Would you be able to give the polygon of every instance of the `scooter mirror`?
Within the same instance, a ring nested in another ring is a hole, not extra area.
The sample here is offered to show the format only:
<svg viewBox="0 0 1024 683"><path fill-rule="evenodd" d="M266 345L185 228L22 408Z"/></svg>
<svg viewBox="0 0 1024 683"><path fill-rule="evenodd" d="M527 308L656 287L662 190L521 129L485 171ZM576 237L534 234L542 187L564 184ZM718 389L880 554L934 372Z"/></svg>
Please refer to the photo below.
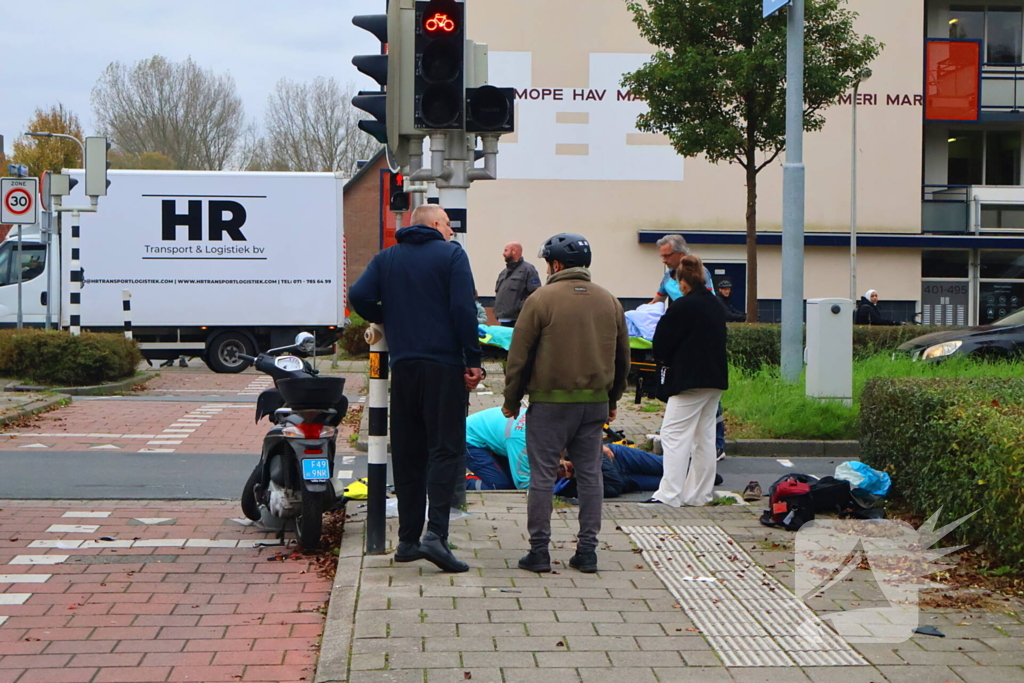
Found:
<svg viewBox="0 0 1024 683"><path fill-rule="evenodd" d="M312 353L315 349L315 339L312 334L302 331L296 337L295 342L295 346L298 347L307 353Z"/></svg>

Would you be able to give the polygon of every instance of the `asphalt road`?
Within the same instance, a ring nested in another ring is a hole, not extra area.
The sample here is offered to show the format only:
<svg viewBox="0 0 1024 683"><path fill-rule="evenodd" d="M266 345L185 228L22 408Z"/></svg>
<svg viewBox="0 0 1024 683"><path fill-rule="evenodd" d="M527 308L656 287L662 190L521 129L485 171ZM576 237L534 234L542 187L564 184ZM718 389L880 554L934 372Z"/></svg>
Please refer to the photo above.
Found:
<svg viewBox="0 0 1024 683"><path fill-rule="evenodd" d="M169 454L54 451L42 452L0 451L0 499L237 499L247 476L258 459L258 454L223 454L177 453ZM831 458L790 458L791 468L772 458L729 457L717 464L724 481L717 489L741 492L750 480L759 481L765 493L772 482L787 472L798 472L819 476L830 475L842 460ZM342 488L345 481L366 476L366 455L339 453L336 463L336 488ZM645 494L631 494L623 499L647 499Z"/></svg>

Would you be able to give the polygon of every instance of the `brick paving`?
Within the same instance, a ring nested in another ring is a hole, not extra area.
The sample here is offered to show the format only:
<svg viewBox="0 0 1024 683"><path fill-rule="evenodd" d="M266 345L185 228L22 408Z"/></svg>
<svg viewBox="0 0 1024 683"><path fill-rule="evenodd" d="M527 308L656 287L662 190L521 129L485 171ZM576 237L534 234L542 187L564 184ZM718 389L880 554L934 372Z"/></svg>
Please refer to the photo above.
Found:
<svg viewBox="0 0 1024 683"><path fill-rule="evenodd" d="M920 623L937 626L947 638L916 636L900 644L851 644L870 666L727 667L704 636L619 527L643 525L717 525L783 585L793 588L792 533L761 527L751 507L652 509L625 502L606 503L597 574L585 575L566 566L574 545L575 508L555 510L553 524L555 572L543 576L522 571L515 564L527 547L525 494L516 492L469 493L469 516L452 522L451 541L472 569L464 574L443 574L427 563L395 564L391 555L359 557L361 522L349 520L341 560L354 563L351 575L338 573L317 681L359 683L473 681L477 683L598 683L604 681L619 683L776 683L1015 683L1024 681L1024 627L1017 602L1006 606L1006 612L964 612L957 610L922 610ZM871 571L855 570L843 582L805 603L821 616L883 600ZM388 539L394 543L396 522L389 519ZM351 657L325 655L340 650Z"/></svg>
<svg viewBox="0 0 1024 683"><path fill-rule="evenodd" d="M42 502L0 501L0 683L199 681L206 683L236 683L240 681L312 681L323 624L322 607L329 596L331 582L318 577L309 558L267 561L280 553L280 548L252 548L252 542L269 539L270 535L229 520L240 514L235 502ZM80 547L102 536L132 543L132 548ZM74 533L46 531L57 525L96 525L98 529ZM17 558L39 557L63 560L58 564L17 564ZM38 547L40 543L80 546L76 548ZM138 521L166 520L155 525ZM43 582L19 582L22 577ZM202 547L221 544L236 547Z"/></svg>

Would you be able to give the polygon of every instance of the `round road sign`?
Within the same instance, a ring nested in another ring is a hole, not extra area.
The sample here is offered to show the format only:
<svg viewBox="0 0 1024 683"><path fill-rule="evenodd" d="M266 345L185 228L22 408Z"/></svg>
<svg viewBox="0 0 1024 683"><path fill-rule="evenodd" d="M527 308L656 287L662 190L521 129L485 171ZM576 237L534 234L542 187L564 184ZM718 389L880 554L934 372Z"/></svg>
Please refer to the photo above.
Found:
<svg viewBox="0 0 1024 683"><path fill-rule="evenodd" d="M29 212L32 208L33 198L30 192L23 188L12 188L5 193L3 197L3 203L6 210L15 215L23 215Z"/></svg>

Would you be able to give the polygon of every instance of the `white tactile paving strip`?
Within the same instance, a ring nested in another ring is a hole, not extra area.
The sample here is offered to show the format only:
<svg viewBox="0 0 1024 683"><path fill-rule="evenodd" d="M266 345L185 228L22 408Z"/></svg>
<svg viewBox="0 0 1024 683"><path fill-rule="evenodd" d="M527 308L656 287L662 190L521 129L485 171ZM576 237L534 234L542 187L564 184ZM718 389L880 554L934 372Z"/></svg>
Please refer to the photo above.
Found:
<svg viewBox="0 0 1024 683"><path fill-rule="evenodd" d="M645 558L694 624L707 638L711 646L729 667L789 666L867 666L868 662L821 621L812 610L763 569L719 527L711 525L694 525L682 527L656 526L621 527L642 550Z"/></svg>
<svg viewBox="0 0 1024 683"><path fill-rule="evenodd" d="M263 391L273 386L273 379L268 376L261 376L254 380L244 389L238 392L238 396L249 395L258 395Z"/></svg>

